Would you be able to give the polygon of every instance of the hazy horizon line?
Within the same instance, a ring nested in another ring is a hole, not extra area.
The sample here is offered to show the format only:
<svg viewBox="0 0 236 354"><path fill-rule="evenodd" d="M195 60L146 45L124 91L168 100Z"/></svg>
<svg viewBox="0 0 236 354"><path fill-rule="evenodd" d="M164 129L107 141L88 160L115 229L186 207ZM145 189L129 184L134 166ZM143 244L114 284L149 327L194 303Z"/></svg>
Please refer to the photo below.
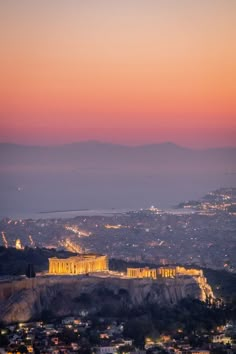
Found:
<svg viewBox="0 0 236 354"><path fill-rule="evenodd" d="M170 145L191 150L198 150L221 149L225 149L236 148L236 144L235 146L231 145L223 145L221 146L217 145L205 147L194 147L177 143L173 141L167 141L136 143L127 143L107 141L103 140L92 139L88 139L86 140L80 140L68 142L55 143L39 143L35 144L31 143L25 143L9 141L0 141L0 145L13 145L27 147L58 147L71 145L82 144L96 144L107 145L120 146L130 148L142 147L149 146L166 145Z"/></svg>

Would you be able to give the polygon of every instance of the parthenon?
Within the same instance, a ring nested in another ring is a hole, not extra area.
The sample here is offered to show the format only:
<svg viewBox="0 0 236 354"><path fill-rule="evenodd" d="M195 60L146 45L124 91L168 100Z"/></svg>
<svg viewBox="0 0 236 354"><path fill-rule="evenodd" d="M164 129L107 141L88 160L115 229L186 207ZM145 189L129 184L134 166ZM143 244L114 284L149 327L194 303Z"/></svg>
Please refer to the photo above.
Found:
<svg viewBox="0 0 236 354"><path fill-rule="evenodd" d="M64 275L68 274L71 275L86 274L90 272L97 272L104 271L108 270L108 257L103 255L89 254L82 254L84 255L79 255L64 259L60 259L56 257L49 258L49 274L58 275Z"/></svg>

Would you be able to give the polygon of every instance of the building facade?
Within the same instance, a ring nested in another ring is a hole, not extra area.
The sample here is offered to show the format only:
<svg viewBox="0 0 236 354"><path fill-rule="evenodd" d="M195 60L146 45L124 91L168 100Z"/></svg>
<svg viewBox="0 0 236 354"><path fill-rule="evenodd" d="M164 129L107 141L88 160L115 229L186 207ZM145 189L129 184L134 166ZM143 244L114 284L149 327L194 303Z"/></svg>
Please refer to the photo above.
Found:
<svg viewBox="0 0 236 354"><path fill-rule="evenodd" d="M104 271L108 270L108 257L103 255L90 254L80 255L64 259L60 259L56 257L49 258L49 274L56 275L67 275L65 274L73 275L86 274L92 272L97 272Z"/></svg>

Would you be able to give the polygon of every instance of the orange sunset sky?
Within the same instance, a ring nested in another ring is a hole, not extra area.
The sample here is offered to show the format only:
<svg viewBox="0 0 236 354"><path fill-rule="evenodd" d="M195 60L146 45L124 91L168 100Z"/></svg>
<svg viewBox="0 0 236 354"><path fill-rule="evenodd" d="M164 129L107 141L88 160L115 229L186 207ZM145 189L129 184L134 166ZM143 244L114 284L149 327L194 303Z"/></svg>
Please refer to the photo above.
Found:
<svg viewBox="0 0 236 354"><path fill-rule="evenodd" d="M133 145L169 141L186 146L200 148L222 146L236 146L236 0L64 0L0 0L0 141L28 144L58 144L86 140L96 140Z"/></svg>

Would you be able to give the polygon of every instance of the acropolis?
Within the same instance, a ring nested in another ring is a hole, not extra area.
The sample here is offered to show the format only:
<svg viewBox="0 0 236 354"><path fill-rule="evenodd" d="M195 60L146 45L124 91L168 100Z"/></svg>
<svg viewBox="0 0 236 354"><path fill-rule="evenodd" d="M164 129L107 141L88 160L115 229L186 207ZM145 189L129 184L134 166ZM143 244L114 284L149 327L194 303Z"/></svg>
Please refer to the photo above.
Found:
<svg viewBox="0 0 236 354"><path fill-rule="evenodd" d="M153 279L162 278L174 278L178 276L188 276L203 277L203 273L202 270L195 269L191 268L192 269L187 269L184 267L177 266L175 267L167 267L151 268L147 267L141 268L127 268L127 276L133 278L149 278Z"/></svg>
<svg viewBox="0 0 236 354"><path fill-rule="evenodd" d="M180 279L187 276L193 278L197 282L200 289L201 293L200 299L205 302L207 297L213 299L214 295L211 286L207 282L207 280L204 275L202 270L193 268L188 269L184 267L180 266L165 266L167 267L151 268L147 267L141 268L127 268L127 277L130 278L142 279L145 278L156 280L163 278L169 278L176 279L176 278Z"/></svg>
<svg viewBox="0 0 236 354"><path fill-rule="evenodd" d="M84 255L79 255L64 259L60 259L56 257L49 258L49 274L56 275L73 275L86 274L90 272L97 272L104 271L108 270L108 257L104 255L90 254L82 254Z"/></svg>

